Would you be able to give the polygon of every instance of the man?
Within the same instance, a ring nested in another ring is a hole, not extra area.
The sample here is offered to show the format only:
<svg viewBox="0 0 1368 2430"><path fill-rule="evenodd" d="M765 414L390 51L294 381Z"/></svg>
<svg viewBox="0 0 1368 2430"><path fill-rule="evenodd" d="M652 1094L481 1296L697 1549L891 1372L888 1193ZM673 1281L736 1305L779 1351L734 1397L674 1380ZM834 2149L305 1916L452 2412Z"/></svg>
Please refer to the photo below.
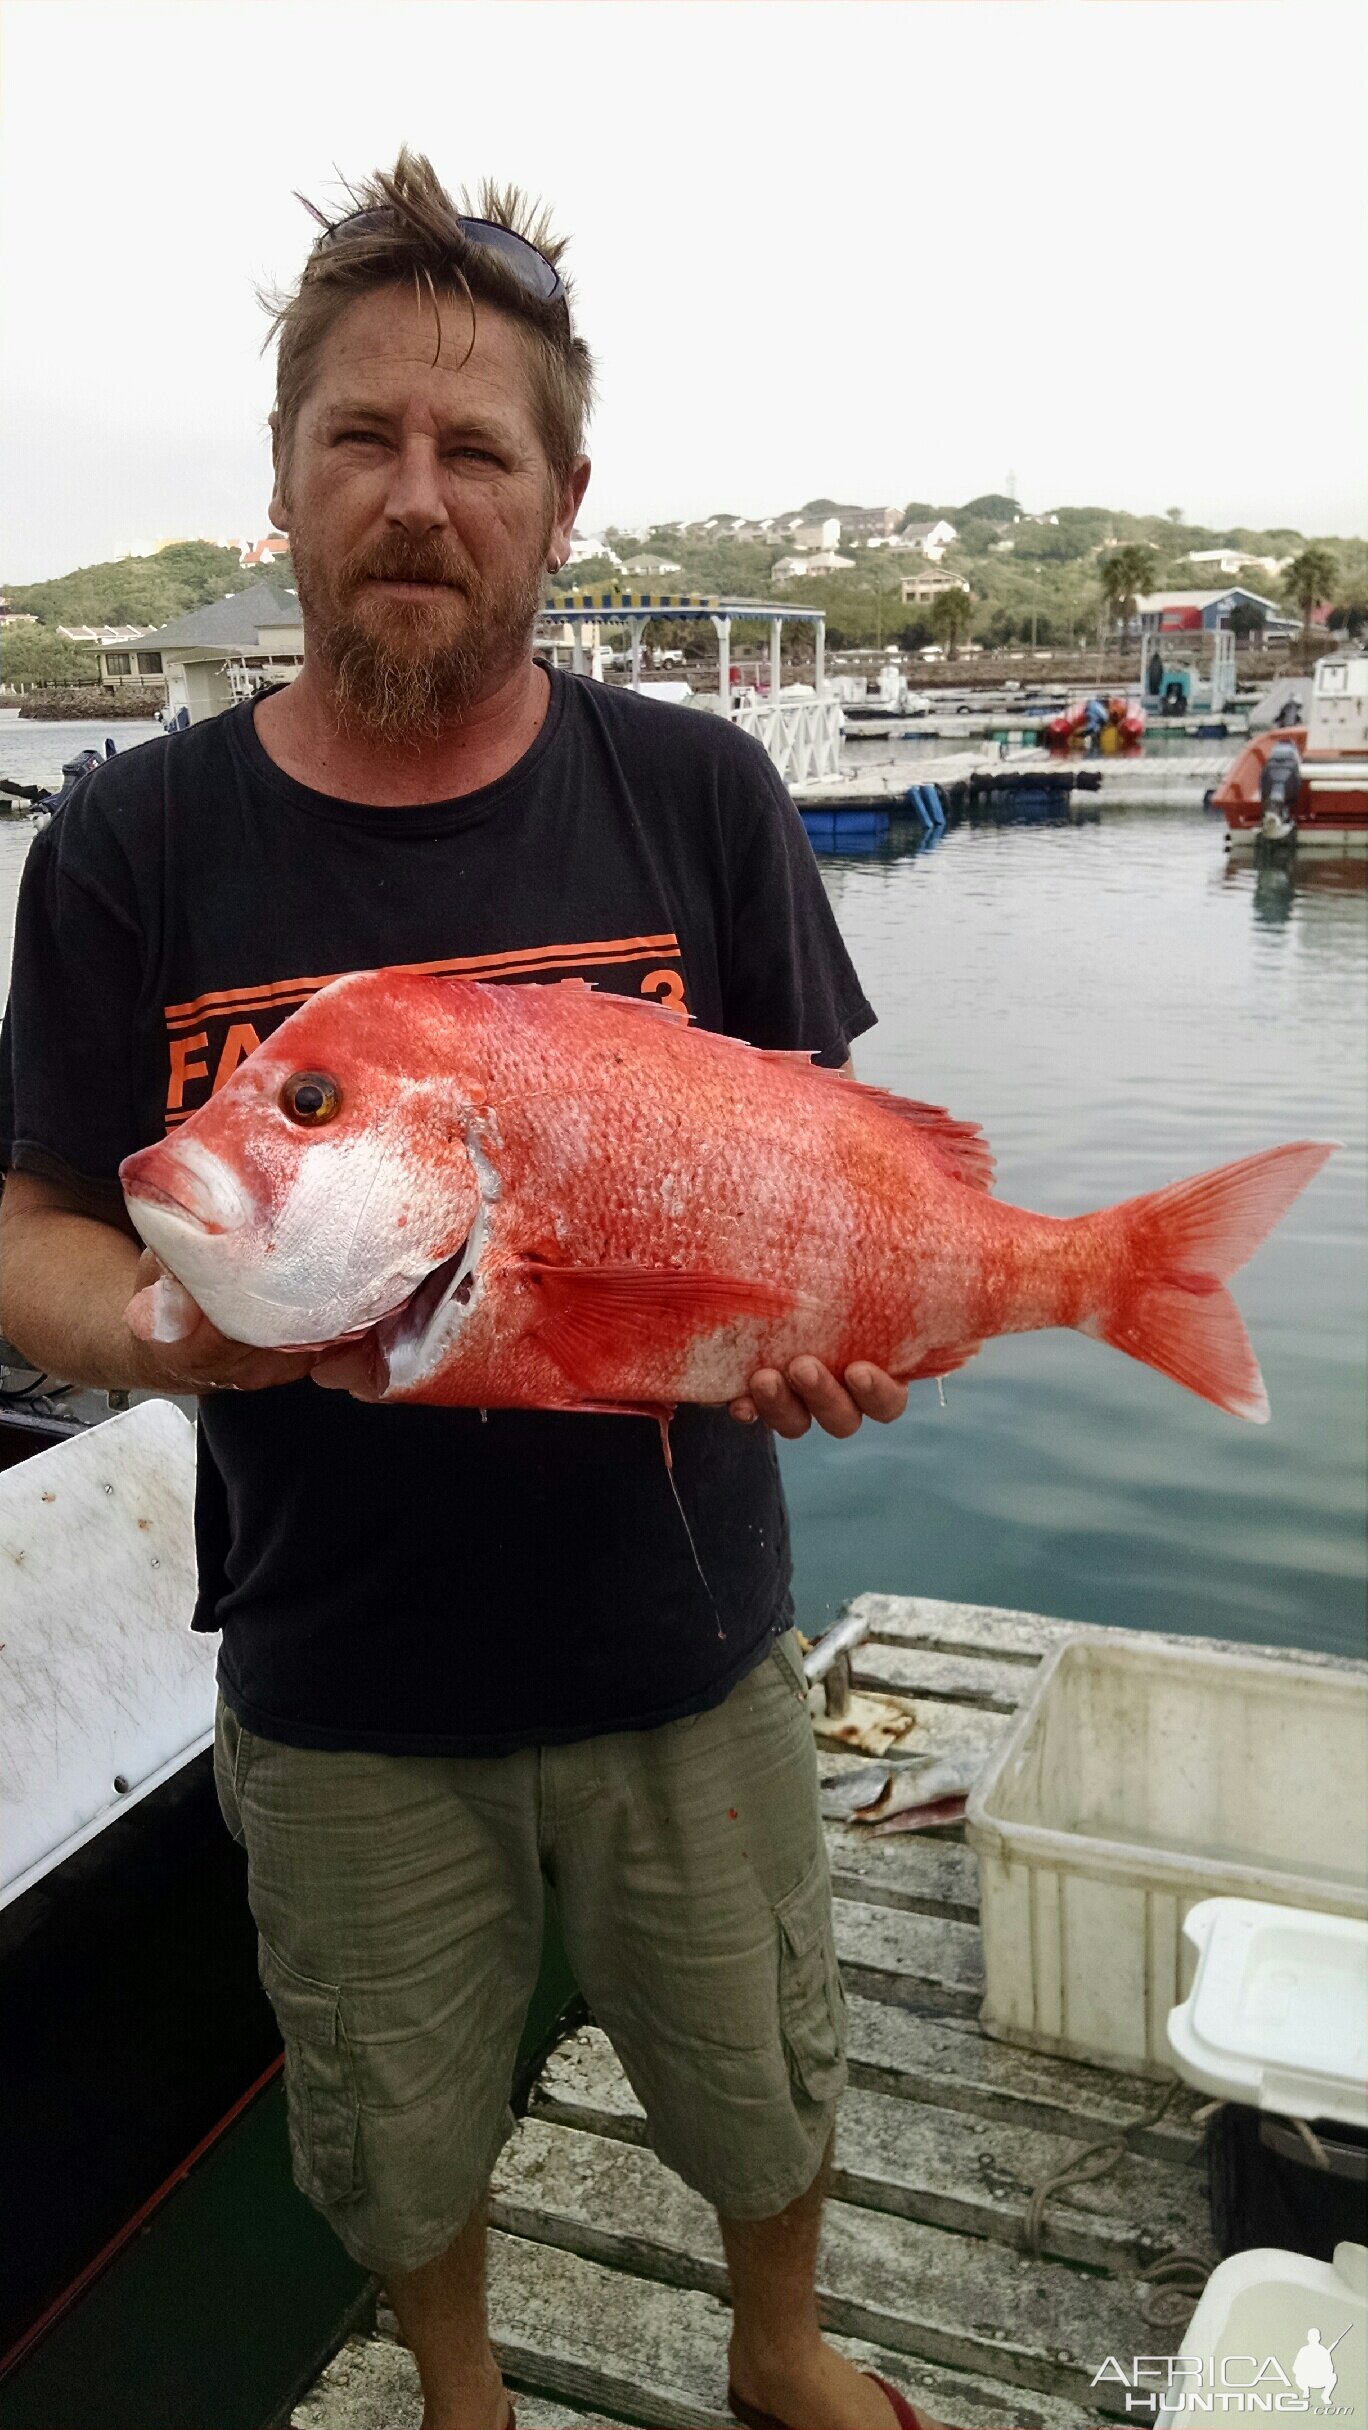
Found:
<svg viewBox="0 0 1368 2430"><path fill-rule="evenodd" d="M222 1630L216 1770L226 1821L247 1848L263 1978L284 2035L295 2175L356 2257L382 2274L422 2375L427 2430L494 2430L510 2417L483 2312L484 2187L510 2124L506 2088L540 1948L544 1879L554 1880L575 1973L644 2099L657 2151L720 2210L734 2294L733 2397L747 2415L818 2430L880 2430L912 2411L821 2340L813 2291L817 2230L843 2059L842 2006L772 1436L899 1415L906 1392L878 1370L761 1372L735 1410L681 1410L672 1436L682 1527L652 1429L607 1416L379 1408L314 1383L317 1354L264 1353L223 1339L203 1317L175 1344L135 1340L126 1310L157 1270L127 1229L116 1178L120 1158L185 1118L287 1012L332 974L388 962L532 983L570 975L689 1010L699 1022L841 1066L870 1020L795 814L764 755L725 723L555 674L531 656L532 627L546 573L563 565L589 469L581 444L592 374L550 238L487 195L482 220L458 213L426 162L404 154L315 245L297 291L279 307L273 519L290 537L307 644L299 680L97 770L29 854L3 1055L0 1323L42 1367L92 1385L201 1394L197 1626Z"/></svg>

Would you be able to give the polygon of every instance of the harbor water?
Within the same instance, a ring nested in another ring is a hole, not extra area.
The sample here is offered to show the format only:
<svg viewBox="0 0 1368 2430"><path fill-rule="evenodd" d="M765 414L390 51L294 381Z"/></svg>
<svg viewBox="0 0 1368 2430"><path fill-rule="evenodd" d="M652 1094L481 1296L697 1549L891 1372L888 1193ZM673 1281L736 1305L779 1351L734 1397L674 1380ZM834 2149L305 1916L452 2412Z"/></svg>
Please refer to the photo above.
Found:
<svg viewBox="0 0 1368 2430"><path fill-rule="evenodd" d="M1056 1216L1095 1208L1287 1139L1330 1138L1344 1145L1234 1286L1269 1385L1271 1424L1243 1425L1087 1338L1053 1333L991 1342L963 1372L914 1389L907 1419L840 1444L815 1433L780 1452L792 1514L799 1624L815 1633L853 1592L872 1589L1018 1607L1083 1620L1362 1653L1368 1348L1364 1107L1368 1102L1364 862L1291 872L1227 866L1221 822L1194 809L1106 810L1079 825L963 825L926 850L897 822L880 845L818 859L835 914L880 1022L855 1047L859 1075L981 1123L998 1156L998 1195ZM0 773L41 782L97 730L0 722ZM0 955L7 966L15 887L33 829L0 821ZM145 730L115 729L121 751Z"/></svg>

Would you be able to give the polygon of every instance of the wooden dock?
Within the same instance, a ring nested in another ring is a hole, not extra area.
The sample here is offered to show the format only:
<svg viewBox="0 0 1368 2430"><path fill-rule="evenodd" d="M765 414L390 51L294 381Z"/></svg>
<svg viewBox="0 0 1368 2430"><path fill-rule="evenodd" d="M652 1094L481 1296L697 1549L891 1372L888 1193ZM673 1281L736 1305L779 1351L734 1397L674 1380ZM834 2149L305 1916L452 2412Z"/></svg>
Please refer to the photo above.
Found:
<svg viewBox="0 0 1368 2430"><path fill-rule="evenodd" d="M841 2107L836 2174L819 2271L827 2329L862 2366L881 2370L937 2419L972 2430L1089 2430L1125 2416L1124 2391L1089 2384L1108 2356L1175 2351L1196 2291L1148 2319L1156 2288L1146 2274L1173 2247L1213 2265L1196 2094L1180 2084L1156 2125L1163 2085L992 2041L976 2023L983 1984L976 1863L959 1826L879 1839L860 1826L827 1824L841 1966L850 2010L850 2088ZM604 2036L591 2024L564 2041L547 2062L495 2175L490 2277L493 2332L522 2430L613 2424L725 2430L729 2317L721 2245L712 2212L647 2149L643 2114ZM854 1656L854 1686L912 1700L918 1753L992 1747L1060 1636L1103 1633L1032 1614L873 1594L858 1600L871 1631ZM376 2333L346 2344L293 2415L295 2430L409 2430L422 2416L415 2370L382 2307ZM1045 2204L1038 2253L1021 2243L1032 2193L1088 2144L1125 2135L1106 2173L1061 2187ZM1288 1660L1317 1660L1288 1648L1244 1648ZM822 1753L824 1775L855 1759ZM1221 1642L1180 1634L1157 1642L1208 1645Z"/></svg>

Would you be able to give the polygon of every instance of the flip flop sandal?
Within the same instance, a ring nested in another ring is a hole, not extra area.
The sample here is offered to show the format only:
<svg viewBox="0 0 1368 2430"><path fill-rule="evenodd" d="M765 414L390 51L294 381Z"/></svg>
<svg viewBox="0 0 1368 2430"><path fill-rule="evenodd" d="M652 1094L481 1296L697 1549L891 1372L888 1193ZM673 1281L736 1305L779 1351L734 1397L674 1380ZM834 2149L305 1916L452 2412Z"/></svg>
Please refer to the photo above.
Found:
<svg viewBox="0 0 1368 2430"><path fill-rule="evenodd" d="M927 2430L921 2416L898 2390L876 2372L862 2375L871 2380L884 2394L893 2408L898 2430ZM746 2425L746 2430L791 2430L791 2426L770 2415L748 2405L738 2397L734 2389L728 2386L728 2403L738 2423Z"/></svg>

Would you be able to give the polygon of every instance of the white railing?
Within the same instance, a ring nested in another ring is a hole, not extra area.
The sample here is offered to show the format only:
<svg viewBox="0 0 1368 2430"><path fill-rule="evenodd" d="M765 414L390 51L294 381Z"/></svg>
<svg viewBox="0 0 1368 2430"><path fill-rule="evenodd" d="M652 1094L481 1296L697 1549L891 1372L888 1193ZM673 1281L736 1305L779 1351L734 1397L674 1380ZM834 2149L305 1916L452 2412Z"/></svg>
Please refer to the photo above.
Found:
<svg viewBox="0 0 1368 2430"><path fill-rule="evenodd" d="M732 722L761 742L787 785L830 778L840 775L842 708L840 700L827 696L769 702L765 700L744 701L732 710Z"/></svg>

